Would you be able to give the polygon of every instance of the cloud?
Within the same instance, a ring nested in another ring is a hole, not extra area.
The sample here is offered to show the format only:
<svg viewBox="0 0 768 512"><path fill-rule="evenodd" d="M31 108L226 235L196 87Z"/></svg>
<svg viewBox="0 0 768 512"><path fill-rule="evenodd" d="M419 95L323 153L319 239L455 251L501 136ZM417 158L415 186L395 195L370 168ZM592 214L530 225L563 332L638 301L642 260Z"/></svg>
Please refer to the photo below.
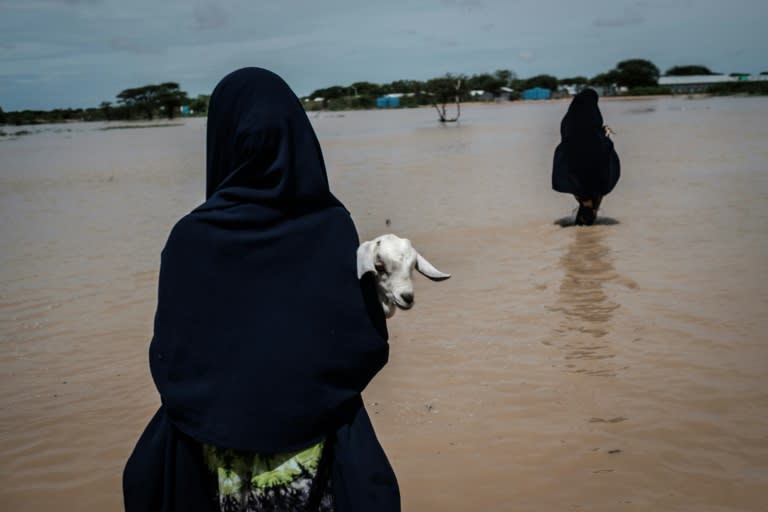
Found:
<svg viewBox="0 0 768 512"><path fill-rule="evenodd" d="M140 55L144 55L157 53L159 49L148 44L140 42L136 40L124 37L113 37L109 42L111 49L120 52L125 52Z"/></svg>
<svg viewBox="0 0 768 512"><path fill-rule="evenodd" d="M40 78L40 74L26 73L24 74L20 74L0 75L0 84L21 83L36 83Z"/></svg>
<svg viewBox="0 0 768 512"><path fill-rule="evenodd" d="M41 42L22 42L13 43L9 42L0 44L0 58L6 63L24 63L32 65L39 65L40 61L44 59L57 58L69 55L73 49L70 46L62 44ZM0 65L0 70L4 67Z"/></svg>
<svg viewBox="0 0 768 512"><path fill-rule="evenodd" d="M598 18L593 21L593 26L600 28L616 28L642 24L645 22L645 18L639 13L628 9L621 15L616 17L606 18Z"/></svg>
<svg viewBox="0 0 768 512"><path fill-rule="evenodd" d="M518 55L523 61L527 62L531 62L535 60L535 56L533 52L530 50L519 50Z"/></svg>
<svg viewBox="0 0 768 512"><path fill-rule="evenodd" d="M440 0L441 4L446 7L452 7L464 9L471 11L476 9L478 10L486 8L487 6L485 2L481 0Z"/></svg>
<svg viewBox="0 0 768 512"><path fill-rule="evenodd" d="M73 6L82 5L92 5L103 4L105 0L28 0L28 4L63 5Z"/></svg>
<svg viewBox="0 0 768 512"><path fill-rule="evenodd" d="M203 5L198 5L194 11L194 17L195 27L199 30L213 30L227 27L229 24L229 17L226 11L217 4L210 3Z"/></svg>
<svg viewBox="0 0 768 512"><path fill-rule="evenodd" d="M541 3L504 0L433 0L418 3L395 0L385 9L372 3L332 0L326 2L230 0L131 0L0 0L0 77L40 73L39 81L28 76L22 87L6 82L0 97L4 108L59 107L62 103L94 105L128 86L174 80L191 93L211 91L216 79L239 67L253 64L275 69L301 92L346 81L366 80L384 82L403 77L428 78L451 70L457 73L478 73L511 66L522 76L547 73L559 76L592 75L609 70L617 62L633 56L648 57L663 69L687 60L725 71L763 71L768 39L759 25L767 0L740 0L724 11L716 0L583 0L578 10L556 9L542 13Z"/></svg>

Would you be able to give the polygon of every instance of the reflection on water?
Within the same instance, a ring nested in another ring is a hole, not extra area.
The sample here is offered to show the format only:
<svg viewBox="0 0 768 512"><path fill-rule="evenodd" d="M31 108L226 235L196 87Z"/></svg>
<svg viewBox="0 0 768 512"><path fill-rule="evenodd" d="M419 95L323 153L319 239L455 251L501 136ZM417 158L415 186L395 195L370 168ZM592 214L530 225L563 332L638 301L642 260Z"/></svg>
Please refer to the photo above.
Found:
<svg viewBox="0 0 768 512"><path fill-rule="evenodd" d="M603 241L606 230L592 227L572 229L574 238L560 262L565 273L561 282L557 303L549 309L560 316L558 325L554 330L553 340L545 343L558 345L565 353L566 367L569 371L597 376L615 376L614 370L598 362L615 357L608 338L614 312L621 305L609 298L604 288L605 283L614 280L618 277L613 265L613 257L610 249Z"/></svg>
<svg viewBox="0 0 768 512"><path fill-rule="evenodd" d="M552 192L548 172L566 102L467 106L459 126L439 127L433 109L313 114L333 190L352 213L362 239L393 232L412 238L421 251L455 277L438 286L420 280L418 308L390 320L391 361L364 392L376 430L398 474L405 511L676 511L681 510L764 511L768 484L768 291L768 236L768 145L768 98L606 100L602 111L615 129L625 176L604 203L622 224L600 215L596 226L559 228L549 223L575 206L574 199ZM5 512L94 512L122 510L121 473L128 455L159 403L146 358L156 298L160 252L172 225L204 196L205 120L195 117L176 127L105 131L74 123L16 138L0 138L0 452L0 509ZM653 114L627 113L644 105L657 107Z"/></svg>
<svg viewBox="0 0 768 512"><path fill-rule="evenodd" d="M575 219L577 208L574 208L573 212L571 215L554 220L554 224L563 227L571 227L575 226ZM620 223L617 219L600 215L598 215L595 220L594 224L595 226L602 225L615 225Z"/></svg>

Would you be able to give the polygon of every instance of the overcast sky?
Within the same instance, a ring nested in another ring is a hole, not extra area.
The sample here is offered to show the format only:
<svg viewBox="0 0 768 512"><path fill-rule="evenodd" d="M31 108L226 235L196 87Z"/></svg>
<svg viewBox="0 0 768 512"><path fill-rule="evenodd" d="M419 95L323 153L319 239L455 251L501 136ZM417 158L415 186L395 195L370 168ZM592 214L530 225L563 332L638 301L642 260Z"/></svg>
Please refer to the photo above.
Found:
<svg viewBox="0 0 768 512"><path fill-rule="evenodd" d="M322 87L365 80L381 83L401 79L426 79L450 72L472 74L509 68L523 78L547 72L561 78L578 75L591 76L612 69L619 61L631 58L648 58L663 71L674 65L702 64L717 72L768 72L768 0L391 0L384 2L349 0L0 0L0 106L4 111L98 106L102 101L113 101L122 89L167 81L178 82L189 95L208 94L222 76L243 66L262 66L279 73L300 96Z"/></svg>

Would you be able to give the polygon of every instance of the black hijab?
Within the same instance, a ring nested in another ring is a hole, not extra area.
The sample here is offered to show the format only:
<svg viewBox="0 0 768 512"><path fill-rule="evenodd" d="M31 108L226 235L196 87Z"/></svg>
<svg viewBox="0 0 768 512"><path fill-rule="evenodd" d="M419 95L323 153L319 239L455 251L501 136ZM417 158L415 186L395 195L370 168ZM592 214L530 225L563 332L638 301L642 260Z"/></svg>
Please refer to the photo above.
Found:
<svg viewBox="0 0 768 512"><path fill-rule="evenodd" d="M348 503L346 510L398 510L399 498L396 481L362 405L360 393L388 359L386 323L371 279L357 280L356 267L357 234L349 213L330 192L320 147L300 102L281 78L264 69L248 68L233 72L220 82L211 96L208 119L206 202L175 224L162 254L154 335L150 347L150 368L163 405L132 455L134 471L126 467L126 509L130 500L143 507L147 499L128 500L138 487L127 481L147 466L147 450L168 452L167 442L176 443L163 465L189 451L195 459L195 442L252 452L277 453L298 450L326 439L334 443L334 490L339 504ZM201 478L178 466L164 480L194 482ZM190 491L180 484L159 494L176 495Z"/></svg>
<svg viewBox="0 0 768 512"><path fill-rule="evenodd" d="M620 163L612 142L605 133L602 116L598 107L598 94L592 89L585 89L574 97L561 123L561 142L555 150L552 178L553 189L560 192L569 193L585 199L597 199L607 194L614 188L620 177Z"/></svg>

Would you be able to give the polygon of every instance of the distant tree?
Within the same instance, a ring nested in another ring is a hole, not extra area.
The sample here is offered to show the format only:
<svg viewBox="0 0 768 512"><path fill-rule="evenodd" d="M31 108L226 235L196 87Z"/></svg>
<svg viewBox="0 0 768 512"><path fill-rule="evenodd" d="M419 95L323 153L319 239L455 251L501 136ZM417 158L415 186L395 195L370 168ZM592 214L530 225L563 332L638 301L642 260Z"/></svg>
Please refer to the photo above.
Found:
<svg viewBox="0 0 768 512"><path fill-rule="evenodd" d="M666 71L665 76L681 76L704 75L712 75L717 74L712 72L709 68L699 65L686 65L682 66L675 66L671 68Z"/></svg>
<svg viewBox="0 0 768 512"><path fill-rule="evenodd" d="M467 90L481 90L495 94L499 92L501 87L505 86L507 84L502 80L493 75L485 73L485 74L474 75L467 79L466 86Z"/></svg>
<svg viewBox="0 0 768 512"><path fill-rule="evenodd" d="M616 67L618 85L629 87L645 87L658 85L658 79L660 75L659 69L650 61L643 59L630 59L618 63Z"/></svg>
<svg viewBox="0 0 768 512"><path fill-rule="evenodd" d="M527 89L538 87L545 88L551 90L557 90L558 86L558 82L557 78L551 75L542 74L527 79L524 83L524 88Z"/></svg>
<svg viewBox="0 0 768 512"><path fill-rule="evenodd" d="M130 111L136 110L142 113L149 120L153 119L155 112L162 110L168 118L173 118L180 105L184 104L188 100L186 92L179 90L179 83L171 82L167 82L157 85L153 84L135 88L127 89L118 94L117 97L122 104Z"/></svg>
<svg viewBox="0 0 768 512"><path fill-rule="evenodd" d="M462 97L466 95L467 90L466 86L467 78L463 75L456 76L451 74L446 74L444 77L431 79L426 82L426 91L431 97L433 105L437 111L441 123L458 121L461 111L461 103ZM448 117L447 112L447 104L455 101L456 109L456 115L453 117Z"/></svg>
<svg viewBox="0 0 768 512"><path fill-rule="evenodd" d="M604 73L599 74L593 77L588 81L589 85L600 86L612 86L618 83L619 78L619 74L617 70L611 70L611 71Z"/></svg>
<svg viewBox="0 0 768 512"><path fill-rule="evenodd" d="M7 118L8 124L10 124L18 126L32 124L38 124L44 122L46 116L44 111L23 110L21 111L15 111L7 113Z"/></svg>
<svg viewBox="0 0 768 512"><path fill-rule="evenodd" d="M499 69L494 72L494 76L499 80L503 81L503 86L509 86L513 80L517 79L517 75L513 71L506 69Z"/></svg>
<svg viewBox="0 0 768 512"><path fill-rule="evenodd" d="M159 85L156 91L155 101L161 111L162 110L169 119L173 119L176 113L182 105L190 103L186 92L180 90L178 83L172 82L167 82Z"/></svg>
<svg viewBox="0 0 768 512"><path fill-rule="evenodd" d="M112 120L112 107L111 109L112 103L110 102L104 101L100 103L100 108L105 119L108 121Z"/></svg>
<svg viewBox="0 0 768 512"><path fill-rule="evenodd" d="M210 96L208 95L198 95L196 98L190 101L190 107L194 113L202 114L207 113Z"/></svg>
<svg viewBox="0 0 768 512"><path fill-rule="evenodd" d="M153 101L155 90L158 87L154 85L148 85L146 86L126 89L120 92L117 96L119 102L125 106L130 115L135 111L141 112L147 119L152 120L154 116L155 105Z"/></svg>
<svg viewBox="0 0 768 512"><path fill-rule="evenodd" d="M411 80L398 80L385 85L384 87L391 92L396 93L421 93L425 88L425 82L421 81Z"/></svg>
<svg viewBox="0 0 768 512"><path fill-rule="evenodd" d="M748 94L753 95L768 95L768 81L760 80L756 81L740 80L739 81L720 83L711 85L707 88L707 93L719 95Z"/></svg>
<svg viewBox="0 0 768 512"><path fill-rule="evenodd" d="M0 124L6 124L7 120L6 114L5 113L1 107L0 108Z"/></svg>
<svg viewBox="0 0 768 512"><path fill-rule="evenodd" d="M100 108L88 108L83 111L82 118L85 121L91 122L92 121L101 121L106 119L103 110Z"/></svg>
<svg viewBox="0 0 768 512"><path fill-rule="evenodd" d="M350 89L353 91L348 91L350 96L371 96L376 97L381 95L385 93L384 89L381 85L369 82L363 81L359 81L361 82L356 82L350 85Z"/></svg>
<svg viewBox="0 0 768 512"><path fill-rule="evenodd" d="M728 75L732 77L737 77L748 76L751 74L747 73L737 72L733 72Z"/></svg>
<svg viewBox="0 0 768 512"><path fill-rule="evenodd" d="M768 71L763 71L765 72L761 72L760 75L763 76L768 75Z"/></svg>
<svg viewBox="0 0 768 512"><path fill-rule="evenodd" d="M318 89L312 92L309 96L312 99L320 97L328 100L341 98L348 94L349 89L341 86L333 86L326 88Z"/></svg>
<svg viewBox="0 0 768 512"><path fill-rule="evenodd" d="M586 77L582 76L577 76L575 77L571 77L559 79L558 82L559 85L585 85L590 81Z"/></svg>
<svg viewBox="0 0 768 512"><path fill-rule="evenodd" d="M40 120L47 120L56 122L78 120L82 119L84 111L81 109L66 108L68 109L55 109L47 113L41 112Z"/></svg>
<svg viewBox="0 0 768 512"><path fill-rule="evenodd" d="M509 85L509 87L516 90L517 91L523 90L525 87L525 81L526 80L515 77L515 78L511 79Z"/></svg>

